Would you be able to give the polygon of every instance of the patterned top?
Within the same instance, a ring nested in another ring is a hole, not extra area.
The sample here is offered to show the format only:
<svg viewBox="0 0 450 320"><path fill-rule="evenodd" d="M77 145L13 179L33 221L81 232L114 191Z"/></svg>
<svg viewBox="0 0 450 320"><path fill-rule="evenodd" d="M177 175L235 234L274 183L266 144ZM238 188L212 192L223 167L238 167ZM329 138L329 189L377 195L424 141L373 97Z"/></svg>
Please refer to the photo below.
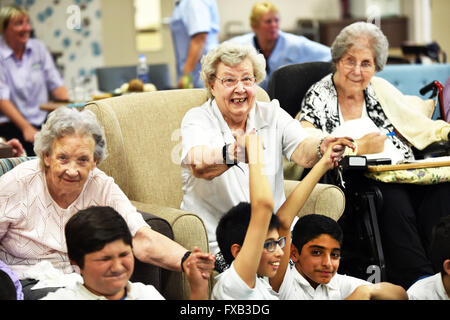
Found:
<svg viewBox="0 0 450 320"><path fill-rule="evenodd" d="M335 129L341 125L339 110L337 92L333 80L333 74L329 74L310 88L303 99L301 106L301 110L300 121L304 120L310 122L317 128L329 134L331 134ZM381 131L386 132L391 132L395 129L384 112L380 104L370 83L364 91L365 101L368 116ZM410 160L414 159L412 150L407 141L398 136L387 136L391 140L394 146L401 151L405 159Z"/></svg>
<svg viewBox="0 0 450 320"><path fill-rule="evenodd" d="M80 195L67 209L63 209L53 200L48 191L44 172L39 165L39 159L24 162L2 176L0 181L0 258L21 278L30 267L44 260L50 261L54 267L66 273L74 272L68 260L64 231L64 227L69 218L80 210L94 205L111 206L123 216L128 225L133 236L142 227L148 225L118 186L114 183L113 179L97 168L91 171Z"/></svg>

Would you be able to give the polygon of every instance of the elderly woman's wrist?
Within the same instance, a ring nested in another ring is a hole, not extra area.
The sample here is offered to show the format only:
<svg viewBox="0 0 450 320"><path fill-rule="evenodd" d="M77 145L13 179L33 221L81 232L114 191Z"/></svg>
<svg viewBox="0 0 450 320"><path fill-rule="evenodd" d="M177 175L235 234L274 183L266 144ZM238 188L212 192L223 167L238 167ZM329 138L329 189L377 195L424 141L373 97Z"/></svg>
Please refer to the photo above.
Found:
<svg viewBox="0 0 450 320"><path fill-rule="evenodd" d="M322 137L319 141L316 148L317 155L320 160L323 156L324 152L322 151L322 147L323 141L324 141L326 137Z"/></svg>

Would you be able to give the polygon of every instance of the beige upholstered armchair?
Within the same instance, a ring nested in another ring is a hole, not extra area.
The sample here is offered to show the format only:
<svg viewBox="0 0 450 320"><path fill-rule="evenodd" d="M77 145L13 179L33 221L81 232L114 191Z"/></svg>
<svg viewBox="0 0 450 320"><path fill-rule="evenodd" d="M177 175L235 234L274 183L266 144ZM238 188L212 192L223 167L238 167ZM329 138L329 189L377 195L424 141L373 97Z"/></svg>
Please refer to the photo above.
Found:
<svg viewBox="0 0 450 320"><path fill-rule="evenodd" d="M185 113L191 108L202 105L207 99L206 91L202 89L184 89L131 94L119 97L115 97L88 103L86 108L93 111L105 129L109 155L99 167L113 178L137 208L138 210L151 213L166 219L172 227L175 240L186 248L191 250L195 245L204 251L208 251L208 240L203 221L193 213L180 210L182 195L180 159L181 151L181 142L180 125ZM343 211L345 202L342 190L330 185L317 185L304 208L299 215L307 213L322 213L338 219ZM189 295L189 286L184 276L176 272L170 272L166 289L162 294L168 299L186 299ZM268 96L264 90L259 89L257 100L268 101ZM297 181L286 182L286 192L290 192Z"/></svg>

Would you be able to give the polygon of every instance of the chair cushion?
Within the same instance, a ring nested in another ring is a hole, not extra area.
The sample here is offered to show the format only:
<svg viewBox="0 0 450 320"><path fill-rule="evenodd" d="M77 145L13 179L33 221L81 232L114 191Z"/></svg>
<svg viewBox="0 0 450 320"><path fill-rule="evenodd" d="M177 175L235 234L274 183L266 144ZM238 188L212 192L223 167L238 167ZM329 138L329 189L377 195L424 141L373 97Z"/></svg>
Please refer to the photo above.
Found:
<svg viewBox="0 0 450 320"><path fill-rule="evenodd" d="M23 157L5 158L1 158L0 161L0 176L4 174L19 164L29 160L35 159L38 157L33 157Z"/></svg>

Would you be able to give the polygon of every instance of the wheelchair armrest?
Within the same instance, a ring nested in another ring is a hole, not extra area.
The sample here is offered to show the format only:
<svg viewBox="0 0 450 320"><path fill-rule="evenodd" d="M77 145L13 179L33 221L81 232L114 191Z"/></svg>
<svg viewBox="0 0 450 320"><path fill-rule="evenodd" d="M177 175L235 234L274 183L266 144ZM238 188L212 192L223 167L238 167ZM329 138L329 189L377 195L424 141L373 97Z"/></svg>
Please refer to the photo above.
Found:
<svg viewBox="0 0 450 320"><path fill-rule="evenodd" d="M412 147L412 148L414 155L417 160L424 159L431 157L437 157L446 156L450 155L450 141L439 141L431 144L422 150L416 149L418 148Z"/></svg>

